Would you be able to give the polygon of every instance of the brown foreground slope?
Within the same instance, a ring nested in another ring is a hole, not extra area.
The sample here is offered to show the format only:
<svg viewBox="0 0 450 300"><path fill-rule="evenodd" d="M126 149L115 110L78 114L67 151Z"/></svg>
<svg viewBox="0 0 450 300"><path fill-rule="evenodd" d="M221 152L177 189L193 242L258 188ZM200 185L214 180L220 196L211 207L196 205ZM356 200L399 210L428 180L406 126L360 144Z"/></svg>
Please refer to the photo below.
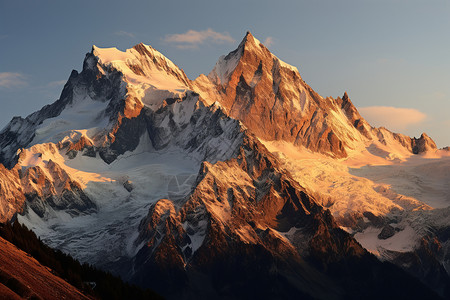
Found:
<svg viewBox="0 0 450 300"><path fill-rule="evenodd" d="M15 246L2 238L0 238L0 299L44 299L49 300L53 299L57 300L64 299L90 299L82 294L81 292L67 282L51 273L50 269L42 265L28 254L19 249Z"/></svg>

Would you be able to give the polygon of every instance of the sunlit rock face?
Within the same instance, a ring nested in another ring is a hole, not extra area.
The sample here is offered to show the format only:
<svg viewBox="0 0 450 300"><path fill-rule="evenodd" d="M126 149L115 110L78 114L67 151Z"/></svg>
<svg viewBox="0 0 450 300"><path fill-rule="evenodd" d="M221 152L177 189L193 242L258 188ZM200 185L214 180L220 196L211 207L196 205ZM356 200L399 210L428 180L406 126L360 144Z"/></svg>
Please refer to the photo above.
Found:
<svg viewBox="0 0 450 300"><path fill-rule="evenodd" d="M249 31L237 49L220 58L213 69L207 77L202 75L193 82L194 89L208 101L218 101L225 109L229 115L239 120L256 135L263 140L272 141L286 141L298 146L303 146L310 150L339 158L347 157L349 152L370 141L378 141L399 144L408 152L421 153L431 149L436 149L432 142L427 143L428 147L416 147L415 140L403 135L392 133L386 130L381 133L378 128L372 128L360 115L348 97L346 92L342 98L320 97L302 78L296 68L282 61L275 56L259 41ZM384 138L382 134L389 135L388 139Z"/></svg>

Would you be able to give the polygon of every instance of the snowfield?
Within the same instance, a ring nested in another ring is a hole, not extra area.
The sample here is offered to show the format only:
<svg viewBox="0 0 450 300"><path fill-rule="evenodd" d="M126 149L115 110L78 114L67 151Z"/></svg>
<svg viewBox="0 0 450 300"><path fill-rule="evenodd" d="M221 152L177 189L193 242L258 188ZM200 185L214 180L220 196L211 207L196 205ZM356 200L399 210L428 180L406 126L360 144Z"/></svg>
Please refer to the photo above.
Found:
<svg viewBox="0 0 450 300"><path fill-rule="evenodd" d="M351 174L369 179L376 183L388 184L394 192L417 199L434 208L445 208L450 206L450 157L442 155L441 156L429 158L422 156L413 156L409 158L405 162L388 165L372 166L366 166L359 168L349 168Z"/></svg>
<svg viewBox="0 0 450 300"><path fill-rule="evenodd" d="M436 228L444 227L450 225L442 215L441 209L450 207L450 157L448 152L440 150L433 154L404 156L403 153L389 153L387 157L385 152L379 150L374 152L375 147L371 145L367 151L356 152L351 156L345 159L336 160L283 142L270 142L264 141L265 146L280 159L298 182L310 192L325 207L329 209L345 230L352 234L369 251L383 259L384 250L403 252L412 251L418 244L423 236L428 233L430 224ZM383 240L377 237L383 229L373 226L365 216L362 220L367 224L358 229L353 226L347 227L348 219L356 213L363 215L366 211L385 218L390 225L396 228L396 233L391 237Z"/></svg>
<svg viewBox="0 0 450 300"><path fill-rule="evenodd" d="M95 158L79 155L70 161L59 152L55 153L53 158L78 181L85 185L85 193L97 204L98 212L90 214L83 214L73 217L62 211L53 211L45 221L38 216L30 209L24 216L18 215L19 221L34 231L45 242L51 246L71 254L78 259L101 267L120 258L133 257L142 245L134 245L139 233L138 228L139 223L148 213L150 205L162 198L169 198L173 199L175 194L181 198L189 193L197 175L200 164L197 158L180 149L174 148L158 152L153 149L147 135L144 135L137 149L122 155L115 161L109 165L104 162L99 157ZM132 190L128 191L124 182L130 183ZM179 178L185 179L180 182Z"/></svg>

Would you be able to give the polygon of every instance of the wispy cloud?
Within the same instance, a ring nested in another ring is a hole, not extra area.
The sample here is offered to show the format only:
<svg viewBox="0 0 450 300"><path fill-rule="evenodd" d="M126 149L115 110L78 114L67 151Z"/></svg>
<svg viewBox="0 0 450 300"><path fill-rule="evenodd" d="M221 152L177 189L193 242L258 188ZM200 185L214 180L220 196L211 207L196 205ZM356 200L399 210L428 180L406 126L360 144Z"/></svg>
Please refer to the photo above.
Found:
<svg viewBox="0 0 450 300"><path fill-rule="evenodd" d="M122 36L131 38L135 38L137 36L133 33L121 30L120 31L116 31L114 34L118 36Z"/></svg>
<svg viewBox="0 0 450 300"><path fill-rule="evenodd" d="M443 100L447 98L447 95L444 93L440 91L438 91L436 92L431 95L432 97L433 98L439 100Z"/></svg>
<svg viewBox="0 0 450 300"><path fill-rule="evenodd" d="M369 107L358 108L359 111L364 118L372 125L377 127L382 126L394 131L402 131L407 129L415 125L422 123L428 116L416 109L410 108L400 108L384 106L373 106Z"/></svg>
<svg viewBox="0 0 450 300"><path fill-rule="evenodd" d="M199 45L207 43L219 44L228 43L234 43L235 41L227 32L221 33L215 31L209 28L209 29L201 31L189 30L185 33L177 34L170 34L165 36L163 40L165 42L173 44L178 48L183 49L189 49L198 48Z"/></svg>
<svg viewBox="0 0 450 300"><path fill-rule="evenodd" d="M0 40L5 39L9 36L7 35L0 35Z"/></svg>
<svg viewBox="0 0 450 300"><path fill-rule="evenodd" d="M273 45L274 41L273 37L270 37L270 36L266 38L263 43L266 47L269 47Z"/></svg>
<svg viewBox="0 0 450 300"><path fill-rule="evenodd" d="M22 86L27 84L26 83L25 77L24 75L20 73L6 72L0 72L0 88L9 88Z"/></svg>
<svg viewBox="0 0 450 300"><path fill-rule="evenodd" d="M55 87L61 87L68 81L66 80L60 80L58 81L53 81L48 83L47 86L52 88Z"/></svg>

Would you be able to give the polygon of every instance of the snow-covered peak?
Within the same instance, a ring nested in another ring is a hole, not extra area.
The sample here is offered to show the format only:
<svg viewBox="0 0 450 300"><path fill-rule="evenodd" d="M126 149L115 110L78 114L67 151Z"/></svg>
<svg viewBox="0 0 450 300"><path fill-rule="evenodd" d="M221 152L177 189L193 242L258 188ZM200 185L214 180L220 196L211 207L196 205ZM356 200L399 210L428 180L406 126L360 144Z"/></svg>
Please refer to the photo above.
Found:
<svg viewBox="0 0 450 300"><path fill-rule="evenodd" d="M93 56L96 63L96 67L101 74L108 74L111 72L118 71L123 75L122 79L126 85L127 92L126 109L132 116L137 115L143 105L157 110L163 103L165 99L181 99L187 91L192 89L190 81L182 69L177 66L170 60L150 46L140 43L129 49L122 51L115 48L101 48L93 46L91 57L86 59L91 59Z"/></svg>
<svg viewBox="0 0 450 300"><path fill-rule="evenodd" d="M140 59L143 55L153 59L153 63L161 65L165 64L172 69L179 70L179 69L173 62L156 50L149 45L147 45L140 43L131 48L124 51L119 50L115 47L107 48L101 48L93 45L92 50L93 54L99 58L99 62L103 64L108 64L116 61L127 62L127 60L131 60Z"/></svg>
<svg viewBox="0 0 450 300"><path fill-rule="evenodd" d="M184 90L188 88L191 83L183 71L170 60L150 46L140 43L129 49L122 51L116 48L100 48L94 45L92 49L92 54L98 58L99 69L104 73L107 69L111 67L122 72L126 81L132 84L148 84L157 89L168 90Z"/></svg>

